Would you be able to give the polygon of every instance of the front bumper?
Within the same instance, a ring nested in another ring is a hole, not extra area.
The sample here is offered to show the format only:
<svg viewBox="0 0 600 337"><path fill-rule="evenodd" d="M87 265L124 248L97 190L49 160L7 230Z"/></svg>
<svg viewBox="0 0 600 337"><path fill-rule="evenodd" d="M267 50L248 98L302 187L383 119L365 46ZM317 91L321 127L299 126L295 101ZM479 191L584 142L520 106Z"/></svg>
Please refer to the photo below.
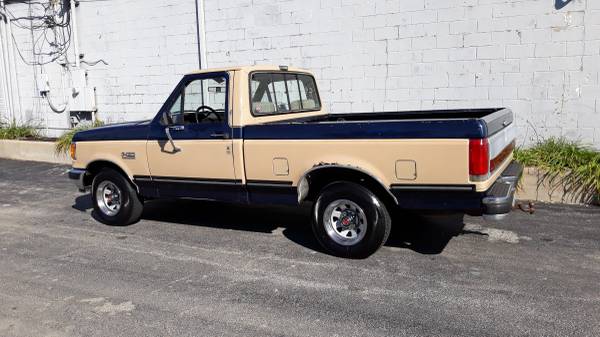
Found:
<svg viewBox="0 0 600 337"><path fill-rule="evenodd" d="M68 175L69 179L73 181L77 187L82 192L86 190L86 187L84 182L84 178L87 172L85 169L70 168L72 169L68 170Z"/></svg>
<svg viewBox="0 0 600 337"><path fill-rule="evenodd" d="M432 185L428 186L418 185L393 185L390 190L398 202L398 206L403 209L437 213L442 212L460 212L484 217L491 220L499 220L505 217L511 210L513 206L516 187L523 170L522 166L513 160L507 167L493 185L486 191L481 192L475 191L474 186L462 185Z"/></svg>

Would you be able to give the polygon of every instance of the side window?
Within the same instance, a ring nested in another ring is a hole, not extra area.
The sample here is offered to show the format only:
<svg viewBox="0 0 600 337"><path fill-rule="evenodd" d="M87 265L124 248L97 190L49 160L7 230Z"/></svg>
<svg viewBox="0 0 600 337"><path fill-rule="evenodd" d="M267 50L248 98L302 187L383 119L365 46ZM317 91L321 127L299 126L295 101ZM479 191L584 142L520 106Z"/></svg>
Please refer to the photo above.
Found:
<svg viewBox="0 0 600 337"><path fill-rule="evenodd" d="M186 84L179 96L170 108L169 113L172 121L176 124L220 123L225 121L225 112L227 96L226 92L227 82L225 77L219 75L219 77L199 79L193 80Z"/></svg>
<svg viewBox="0 0 600 337"><path fill-rule="evenodd" d="M303 109L300 92L300 89L297 75L287 75L286 78L286 86L288 90L288 93L290 105L290 111L302 111Z"/></svg>
<svg viewBox="0 0 600 337"><path fill-rule="evenodd" d="M298 80L301 99L303 109L311 110L313 109L320 108L320 102L317 91L314 79L312 77L305 75L298 75Z"/></svg>
<svg viewBox="0 0 600 337"><path fill-rule="evenodd" d="M174 115L179 115L181 114L183 109L182 108L181 104L182 100L182 95L180 95L172 106L170 110L171 117L174 117Z"/></svg>
<svg viewBox="0 0 600 337"><path fill-rule="evenodd" d="M250 81L251 97L251 107L253 115L261 116L268 115L298 112L317 110L321 107L314 79L311 75L276 72L274 73L258 73L252 74Z"/></svg>
<svg viewBox="0 0 600 337"><path fill-rule="evenodd" d="M271 74L265 73L257 73L252 76L251 83L251 98L252 104L251 108L253 112L258 115L264 114L265 115L276 113L277 109L276 110L275 96L273 88L273 83L271 78Z"/></svg>

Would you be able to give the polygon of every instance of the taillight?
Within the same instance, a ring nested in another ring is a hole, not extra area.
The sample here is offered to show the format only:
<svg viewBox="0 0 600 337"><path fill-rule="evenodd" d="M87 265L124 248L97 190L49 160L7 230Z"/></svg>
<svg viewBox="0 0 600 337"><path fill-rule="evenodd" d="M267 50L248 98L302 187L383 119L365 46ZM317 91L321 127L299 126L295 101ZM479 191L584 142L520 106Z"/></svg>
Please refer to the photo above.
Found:
<svg viewBox="0 0 600 337"><path fill-rule="evenodd" d="M479 180L486 179L490 171L489 144L487 139L469 139L469 172L471 179L475 180Z"/></svg>
<svg viewBox="0 0 600 337"><path fill-rule="evenodd" d="M71 143L70 146L70 156L72 160L76 160L76 143Z"/></svg>

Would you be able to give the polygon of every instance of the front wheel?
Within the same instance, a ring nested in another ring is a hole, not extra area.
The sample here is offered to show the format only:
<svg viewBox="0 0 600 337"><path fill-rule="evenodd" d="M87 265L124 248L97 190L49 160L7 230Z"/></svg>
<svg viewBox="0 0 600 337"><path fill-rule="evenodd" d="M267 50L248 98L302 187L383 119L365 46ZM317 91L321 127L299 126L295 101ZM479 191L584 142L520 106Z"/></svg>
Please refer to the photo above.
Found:
<svg viewBox="0 0 600 337"><path fill-rule="evenodd" d="M354 183L344 182L331 184L324 189L313 206L312 217L312 224L313 230L320 244L333 255L350 258L365 258L373 254L384 244L388 237L391 229L391 218L384 204L374 193L362 186Z"/></svg>
<svg viewBox="0 0 600 337"><path fill-rule="evenodd" d="M105 168L93 179L92 190L93 207L100 221L109 225L127 225L138 221L141 216L143 209L143 203L135 189L126 177L116 170Z"/></svg>

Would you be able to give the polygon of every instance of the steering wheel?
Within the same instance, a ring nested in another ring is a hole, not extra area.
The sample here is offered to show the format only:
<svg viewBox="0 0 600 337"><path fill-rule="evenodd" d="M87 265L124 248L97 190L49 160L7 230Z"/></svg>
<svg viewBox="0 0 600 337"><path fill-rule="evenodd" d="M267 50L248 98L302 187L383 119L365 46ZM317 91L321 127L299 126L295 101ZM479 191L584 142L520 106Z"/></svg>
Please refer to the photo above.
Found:
<svg viewBox="0 0 600 337"><path fill-rule="evenodd" d="M197 123L205 119L210 115L212 114L216 117L219 122L221 122L221 117L216 113L215 109L205 105L201 105L203 106L199 106L196 110L196 119ZM208 110L208 112L204 113L203 112L202 118L198 119L200 118L198 117L201 112L201 110Z"/></svg>

